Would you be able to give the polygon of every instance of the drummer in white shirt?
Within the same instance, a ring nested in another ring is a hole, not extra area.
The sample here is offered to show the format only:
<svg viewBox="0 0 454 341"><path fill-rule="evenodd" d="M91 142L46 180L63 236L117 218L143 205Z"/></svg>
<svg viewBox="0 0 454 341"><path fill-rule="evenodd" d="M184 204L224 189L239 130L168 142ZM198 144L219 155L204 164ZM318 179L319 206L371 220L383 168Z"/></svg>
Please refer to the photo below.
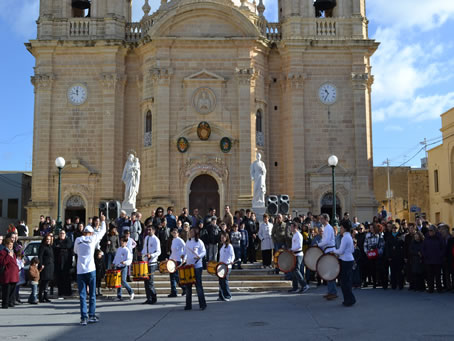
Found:
<svg viewBox="0 0 454 341"><path fill-rule="evenodd" d="M220 250L220 257L219 262L227 264L228 268L227 274L225 278L219 278L219 296L218 301L230 301L232 296L229 288L229 284L228 280L232 267L233 262L234 263L235 259L235 255L233 247L230 242L230 238L228 232L221 232L221 240L222 246Z"/></svg>
<svg viewBox="0 0 454 341"><path fill-rule="evenodd" d="M343 305L348 307L353 305L356 303L356 299L352 292L353 278L353 269L354 259L353 255L354 251L354 244L350 232L352 226L350 220L342 220L341 223L341 230L342 238L341 243L339 248L333 251L334 253L338 255L341 262L341 273L340 275L341 287L344 299Z"/></svg>
<svg viewBox="0 0 454 341"><path fill-rule="evenodd" d="M206 253L206 249L204 244L202 240L200 240L200 231L198 227L192 228L189 232L189 240L186 242L184 255L181 256L182 260L186 259L186 265L194 265L195 269L196 287L199 303L200 310L205 310L207 306L204 294L202 283L202 277L203 267L202 260ZM186 303L185 310L192 310L192 284L186 285Z"/></svg>
<svg viewBox="0 0 454 341"><path fill-rule="evenodd" d="M117 269L121 270L121 283L122 287L125 287L128 292L130 296L130 300L134 300L134 292L126 280L128 268L131 264L133 259L133 255L130 250L127 246L128 238L124 236L121 239L121 247L117 249L117 251L113 263ZM117 289L117 300L122 302L122 289L121 287Z"/></svg>
<svg viewBox="0 0 454 341"><path fill-rule="evenodd" d="M322 224L324 229L323 231L322 240L317 245L323 250L325 254L335 251L335 235L333 227L329 223L330 218L328 214L324 213L320 217L320 221ZM322 296L328 300L332 300L338 298L337 294L336 281L327 281L328 292L327 295Z"/></svg>
<svg viewBox="0 0 454 341"><path fill-rule="evenodd" d="M178 267L181 263L181 256L184 255L185 246L185 242L179 236L178 228L173 228L171 232L172 237L173 237L171 245L171 254L169 258L170 259L176 262ZM171 292L167 297L177 297L177 288L176 286L179 281L178 271L170 274L170 278ZM182 295L185 295L185 288L181 288L183 289Z"/></svg>
<svg viewBox="0 0 454 341"><path fill-rule="evenodd" d="M305 280L303 275L304 271L303 256L303 250L302 252L303 244L303 237L299 230L298 222L292 222L291 225L293 235L292 240L292 245L291 250L296 257L296 265L294 270L292 274L293 278L292 280L293 288L288 292L293 293L303 293L309 290L309 286ZM298 290L298 285L299 283L302 289Z"/></svg>
<svg viewBox="0 0 454 341"><path fill-rule="evenodd" d="M149 271L150 275L149 279L144 281L144 283L147 299L143 304L155 304L157 301L157 296L156 291L154 287L154 273L158 266L158 257L161 253L160 241L155 235L155 228L152 224L147 227L147 236L145 237L142 252L141 252L143 260L148 262Z"/></svg>

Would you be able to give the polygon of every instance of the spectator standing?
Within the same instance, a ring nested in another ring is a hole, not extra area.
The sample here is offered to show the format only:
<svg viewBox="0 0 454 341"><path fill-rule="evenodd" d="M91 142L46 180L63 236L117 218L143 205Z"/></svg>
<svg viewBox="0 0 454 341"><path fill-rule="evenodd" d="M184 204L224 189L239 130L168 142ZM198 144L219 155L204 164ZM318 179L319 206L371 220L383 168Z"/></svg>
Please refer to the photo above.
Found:
<svg viewBox="0 0 454 341"><path fill-rule="evenodd" d="M50 303L48 295L48 290L49 282L54 279L54 269L55 261L54 254L52 246L52 237L50 233L43 237L41 244L39 248L39 254L38 256L40 264L40 268L41 272L40 277L38 297L41 304L45 302Z"/></svg>
<svg viewBox="0 0 454 341"><path fill-rule="evenodd" d="M72 295L71 283L71 279L70 272L72 268L73 250L73 244L70 239L66 235L65 230L61 230L59 234L59 238L55 240L54 245L55 267L55 271L56 279L58 290L58 297L68 296Z"/></svg>
<svg viewBox="0 0 454 341"><path fill-rule="evenodd" d="M445 246L440 234L437 231L436 226L432 225L429 227L429 231L425 237L422 247L422 254L425 267L426 271L426 275L428 287L428 292L433 294L434 290L434 285L436 282L437 291L442 293L441 276L441 267L445 250Z"/></svg>
<svg viewBox="0 0 454 341"><path fill-rule="evenodd" d="M14 244L11 238L6 238L3 243L4 247L0 252L0 266L4 268L3 272L0 275L0 283L2 287L2 308L7 309L14 306L15 300L15 288L16 284L19 280L19 270L17 265L16 258L13 247Z"/></svg>
<svg viewBox="0 0 454 341"><path fill-rule="evenodd" d="M259 229L258 236L261 242L261 246L263 265L264 268L271 267L271 263L273 244L271 235L272 235L273 224L269 220L269 215L265 213L263 216L263 221L260 225Z"/></svg>

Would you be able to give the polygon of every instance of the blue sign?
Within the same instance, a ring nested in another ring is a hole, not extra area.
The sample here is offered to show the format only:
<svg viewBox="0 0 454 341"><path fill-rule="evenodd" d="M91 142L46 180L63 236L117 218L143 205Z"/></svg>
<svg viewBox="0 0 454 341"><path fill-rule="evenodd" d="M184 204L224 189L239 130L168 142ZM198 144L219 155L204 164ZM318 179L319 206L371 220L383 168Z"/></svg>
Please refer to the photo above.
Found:
<svg viewBox="0 0 454 341"><path fill-rule="evenodd" d="M411 206L410 211L410 212L415 213L419 213L421 212L421 208L416 206Z"/></svg>

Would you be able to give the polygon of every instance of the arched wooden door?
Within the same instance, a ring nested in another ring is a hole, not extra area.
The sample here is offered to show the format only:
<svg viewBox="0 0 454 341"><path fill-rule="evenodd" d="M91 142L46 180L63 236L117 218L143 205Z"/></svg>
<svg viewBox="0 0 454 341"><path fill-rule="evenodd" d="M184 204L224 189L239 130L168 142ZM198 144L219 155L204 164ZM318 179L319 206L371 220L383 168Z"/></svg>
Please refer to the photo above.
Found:
<svg viewBox="0 0 454 341"><path fill-rule="evenodd" d="M215 208L217 216L219 213L219 207L220 203L219 188L218 184L214 178L209 175L204 174L196 177L192 182L190 188L189 203L189 207L191 214L195 208L199 209L199 214L204 218L208 213L210 208Z"/></svg>

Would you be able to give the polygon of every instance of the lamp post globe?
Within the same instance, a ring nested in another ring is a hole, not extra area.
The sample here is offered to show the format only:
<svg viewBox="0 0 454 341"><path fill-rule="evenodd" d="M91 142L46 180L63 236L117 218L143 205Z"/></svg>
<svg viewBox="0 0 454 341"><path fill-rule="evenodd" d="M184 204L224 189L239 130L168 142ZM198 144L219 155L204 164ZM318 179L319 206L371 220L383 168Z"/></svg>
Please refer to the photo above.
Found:
<svg viewBox="0 0 454 341"><path fill-rule="evenodd" d="M65 165L65 159L62 157L57 157L55 161L55 164L58 169L58 202L57 225L57 229L61 229L62 228L61 215L61 172Z"/></svg>
<svg viewBox="0 0 454 341"><path fill-rule="evenodd" d="M57 157L55 161L55 163L56 167L60 169L64 168L66 162L64 158L62 157Z"/></svg>
<svg viewBox="0 0 454 341"><path fill-rule="evenodd" d="M331 155L328 159L328 164L332 169L332 190L333 196L332 205L332 213L331 222L332 226L336 226L337 225L336 212L336 204L337 206L336 199L335 176L335 168L338 164L338 160L337 156L333 155Z"/></svg>

